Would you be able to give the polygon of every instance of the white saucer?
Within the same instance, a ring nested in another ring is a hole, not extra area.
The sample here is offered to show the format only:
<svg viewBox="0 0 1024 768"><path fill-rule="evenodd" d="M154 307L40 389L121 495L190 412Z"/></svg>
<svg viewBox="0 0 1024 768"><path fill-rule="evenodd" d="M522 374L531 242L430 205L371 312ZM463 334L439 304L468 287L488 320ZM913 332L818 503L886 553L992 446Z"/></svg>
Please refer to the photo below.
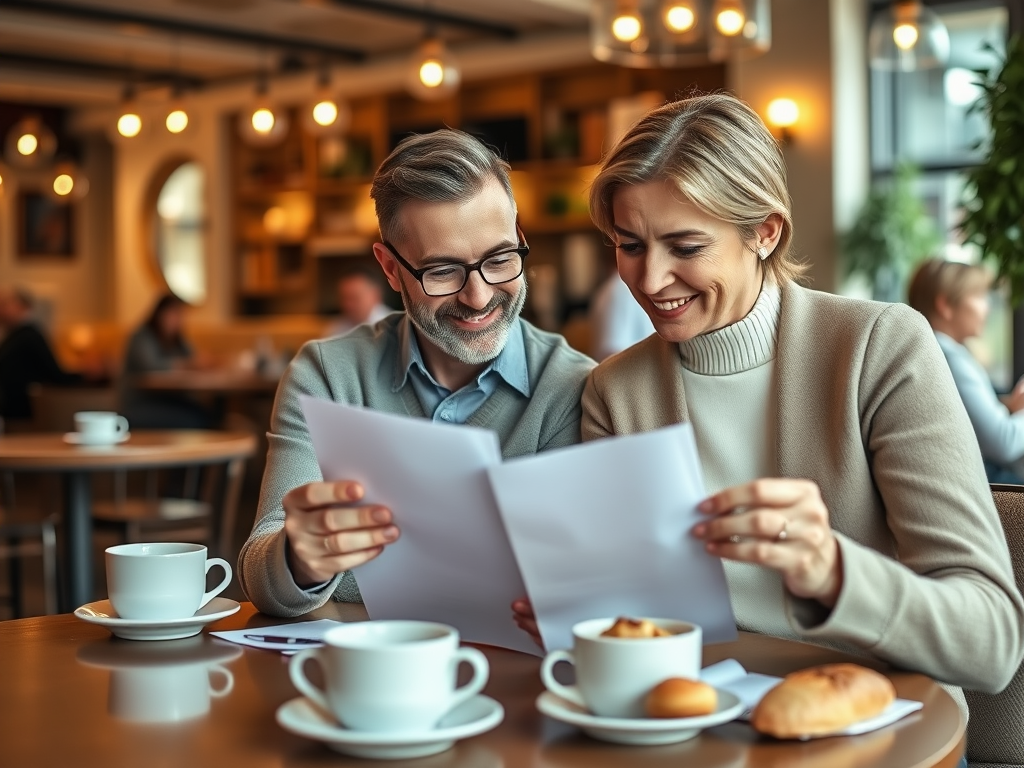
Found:
<svg viewBox="0 0 1024 768"><path fill-rule="evenodd" d="M357 757L387 760L409 759L436 754L450 749L457 740L477 735L492 729L502 721L504 714L502 705L488 696L478 695L457 707L444 717L437 728L429 731L407 732L380 732L352 731L341 726L331 716L304 696L292 699L277 709L276 720L286 730L297 735L323 742L334 751Z"/></svg>
<svg viewBox="0 0 1024 768"><path fill-rule="evenodd" d="M63 435L63 441L68 444L89 447L109 447L109 446L123 443L130 439L130 432L126 431L117 435L113 440L107 440L100 442L93 442L84 440L80 432L68 432Z"/></svg>
<svg viewBox="0 0 1024 768"><path fill-rule="evenodd" d="M106 627L115 636L131 640L169 640L190 637L199 633L205 625L236 613L240 608L240 604L236 601L220 597L216 597L192 616L178 619L164 620L135 620L123 619L117 615L109 600L102 600L84 605L75 610L74 615L81 620Z"/></svg>
<svg viewBox="0 0 1024 768"><path fill-rule="evenodd" d="M539 711L551 718L580 727L585 733L599 740L630 745L662 745L684 741L697 735L701 730L735 720L745 709L739 698L724 690L716 688L719 703L716 712L705 716L675 719L651 718L606 718L593 715L581 707L549 691L543 692L535 702Z"/></svg>

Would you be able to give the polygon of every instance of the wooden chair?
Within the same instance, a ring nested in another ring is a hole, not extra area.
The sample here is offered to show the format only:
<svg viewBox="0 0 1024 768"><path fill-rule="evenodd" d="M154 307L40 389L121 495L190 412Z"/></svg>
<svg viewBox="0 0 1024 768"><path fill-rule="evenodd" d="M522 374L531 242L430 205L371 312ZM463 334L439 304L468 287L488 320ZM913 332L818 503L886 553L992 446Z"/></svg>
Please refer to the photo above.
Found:
<svg viewBox="0 0 1024 768"><path fill-rule="evenodd" d="M13 479L5 472L0 488L0 559L9 560L8 574L10 594L0 600L10 605L14 619L24 616L23 601L21 591L21 566L23 558L38 556L42 558L44 582L44 608L47 615L55 614L58 609L57 583L56 514L41 517L14 514ZM0 434L3 434L3 420L0 418Z"/></svg>
<svg viewBox="0 0 1024 768"><path fill-rule="evenodd" d="M113 486L110 499L93 499L92 516L97 526L117 529L126 541L166 540L193 541L206 544L214 553L229 553L233 534L246 457L236 457L229 461L185 467L180 493L176 487L174 497L161 497L159 490L160 476L155 470L144 470L144 489L140 496L129 494L130 474L124 470L113 473ZM51 387L35 385L29 390L36 428L45 431L69 431L74 429L74 413L83 410L117 410L118 402L117 391L112 388ZM223 474L216 471L223 466Z"/></svg>
<svg viewBox="0 0 1024 768"><path fill-rule="evenodd" d="M1007 688L999 694L986 694L964 690L970 713L968 726L967 755L971 768L1024 768L1024 665L1016 673ZM1002 485L992 484L991 489L1006 536L1018 589L1024 591L1024 485Z"/></svg>

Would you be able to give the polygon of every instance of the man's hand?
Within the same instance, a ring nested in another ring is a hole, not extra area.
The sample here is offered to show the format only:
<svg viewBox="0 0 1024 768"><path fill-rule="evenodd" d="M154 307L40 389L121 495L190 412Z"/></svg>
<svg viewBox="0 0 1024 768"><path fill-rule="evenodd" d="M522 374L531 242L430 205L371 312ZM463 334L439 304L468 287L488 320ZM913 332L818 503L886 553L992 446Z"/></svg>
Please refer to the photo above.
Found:
<svg viewBox="0 0 1024 768"><path fill-rule="evenodd" d="M309 483L291 490L282 499L285 515L284 529L286 533L290 567L297 586L308 587L326 582L339 573L356 567L378 556L385 546L399 538L399 529L393 524L391 510L377 505L360 505L364 492L360 484L353 481Z"/></svg>

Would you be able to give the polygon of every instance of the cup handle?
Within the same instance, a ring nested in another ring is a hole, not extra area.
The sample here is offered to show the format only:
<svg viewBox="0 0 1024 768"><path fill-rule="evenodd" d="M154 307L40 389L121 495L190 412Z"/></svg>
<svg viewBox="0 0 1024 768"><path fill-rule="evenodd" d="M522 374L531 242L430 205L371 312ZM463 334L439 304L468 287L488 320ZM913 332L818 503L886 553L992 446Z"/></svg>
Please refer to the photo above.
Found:
<svg viewBox="0 0 1024 768"><path fill-rule="evenodd" d="M230 582L232 577L232 570L230 564L225 560L221 558L209 558L206 562L206 574L215 565L221 566L225 571L225 575L222 581L213 589L205 593L200 604L200 609L206 605L226 588Z"/></svg>
<svg viewBox="0 0 1024 768"><path fill-rule="evenodd" d="M304 672L304 665L307 660L316 659L319 663L317 651L320 649L305 649L293 656L289 663L289 674L292 682L298 691L318 705L326 712L332 711L329 703L324 692L309 681Z"/></svg>
<svg viewBox="0 0 1024 768"><path fill-rule="evenodd" d="M558 662L563 661L573 665L575 664L573 652L562 649L553 651L546 655L541 666L541 677L546 688L553 693L585 709L589 709L577 690L568 687L555 680L552 673L553 668Z"/></svg>
<svg viewBox="0 0 1024 768"><path fill-rule="evenodd" d="M223 676L224 682L223 686L219 688L214 687L211 680L209 688L209 695L219 698L228 695L233 689L234 681L233 674L223 666L218 664L208 666L208 673L219 675Z"/></svg>
<svg viewBox="0 0 1024 768"><path fill-rule="evenodd" d="M457 689L454 693L449 711L478 694L487 683L489 676L489 664L484 654L480 651L473 648L464 647L458 649L453 657L456 668L463 662L470 664L474 670L472 679L465 685Z"/></svg>
<svg viewBox="0 0 1024 768"><path fill-rule="evenodd" d="M129 431L129 423L125 416L117 415L117 428L116 430L118 434L123 434Z"/></svg>

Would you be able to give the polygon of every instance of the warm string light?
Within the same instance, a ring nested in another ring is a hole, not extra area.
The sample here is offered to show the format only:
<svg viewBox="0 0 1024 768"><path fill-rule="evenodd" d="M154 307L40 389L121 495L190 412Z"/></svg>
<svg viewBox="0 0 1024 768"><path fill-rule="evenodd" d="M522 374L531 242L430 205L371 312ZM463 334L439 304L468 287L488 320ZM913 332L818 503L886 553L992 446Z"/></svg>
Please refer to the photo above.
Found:
<svg viewBox="0 0 1024 768"><path fill-rule="evenodd" d="M327 127L334 124L338 116L338 109L337 105L333 100L327 99L323 99L314 105L312 112L313 119L320 126Z"/></svg>
<svg viewBox="0 0 1024 768"><path fill-rule="evenodd" d="M53 189L56 194L63 197L69 195L73 191L74 185L74 180L69 174L61 173L54 178L53 185Z"/></svg>
<svg viewBox="0 0 1024 768"><path fill-rule="evenodd" d="M640 20L635 14L629 13L624 13L617 16L612 22L611 28L613 34L616 39L622 42L632 42L638 39L642 32L642 25Z"/></svg>
<svg viewBox="0 0 1024 768"><path fill-rule="evenodd" d="M170 111L167 116L165 121L165 125L168 131L173 134L178 134L182 132L187 128L189 121L187 112L181 108L177 108Z"/></svg>
<svg viewBox="0 0 1024 768"><path fill-rule="evenodd" d="M733 8L728 8L719 12L716 16L716 26L720 33L726 36L730 37L738 35L742 30L746 22L744 15L740 10Z"/></svg>
<svg viewBox="0 0 1024 768"><path fill-rule="evenodd" d="M119 134L126 138L133 138L140 133L142 126L142 121L140 116L134 112L129 111L121 115L117 122L117 129Z"/></svg>
<svg viewBox="0 0 1024 768"><path fill-rule="evenodd" d="M419 78L421 83L429 88L435 88L441 85L444 79L444 72L443 65L438 61L434 59L427 59L421 63L419 70Z"/></svg>
<svg viewBox="0 0 1024 768"><path fill-rule="evenodd" d="M691 6L681 3L674 3L667 6L664 12L664 19L666 27L671 31L677 33L686 32L693 28L696 22L696 14Z"/></svg>
<svg viewBox="0 0 1024 768"><path fill-rule="evenodd" d="M251 120L252 126L254 130L261 134L267 134L271 132L275 126L276 120L274 113L268 107L259 107L252 113Z"/></svg>

